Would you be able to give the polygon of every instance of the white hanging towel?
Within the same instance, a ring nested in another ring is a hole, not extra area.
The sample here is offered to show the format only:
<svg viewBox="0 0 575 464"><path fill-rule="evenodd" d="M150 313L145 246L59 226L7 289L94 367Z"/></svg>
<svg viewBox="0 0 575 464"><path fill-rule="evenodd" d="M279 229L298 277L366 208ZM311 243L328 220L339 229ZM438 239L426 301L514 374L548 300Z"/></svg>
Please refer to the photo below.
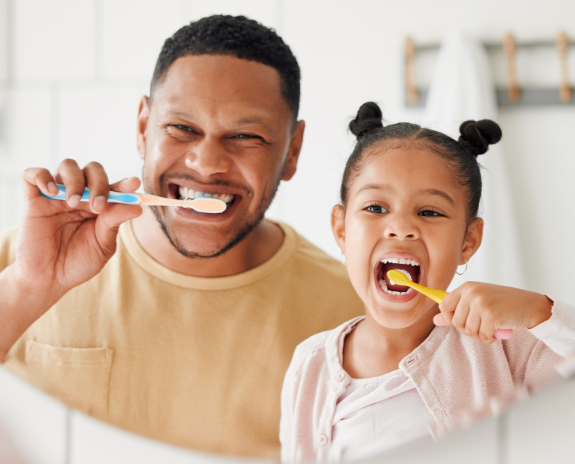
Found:
<svg viewBox="0 0 575 464"><path fill-rule="evenodd" d="M494 84L487 55L483 46L476 40L466 37L457 31L447 35L442 42L428 96L424 116L423 126L446 133L457 140L459 136L459 125L466 120L492 119L496 121L498 115ZM482 166L483 194L479 213L485 220L483 243L478 251L470 260L467 272L461 276L456 275L449 288L454 289L466 281L479 281L524 288L524 276L520 255L517 229L509 180L501 147L498 143L490 147L487 153L479 156L478 160ZM506 131L502 128L504 141Z"/></svg>

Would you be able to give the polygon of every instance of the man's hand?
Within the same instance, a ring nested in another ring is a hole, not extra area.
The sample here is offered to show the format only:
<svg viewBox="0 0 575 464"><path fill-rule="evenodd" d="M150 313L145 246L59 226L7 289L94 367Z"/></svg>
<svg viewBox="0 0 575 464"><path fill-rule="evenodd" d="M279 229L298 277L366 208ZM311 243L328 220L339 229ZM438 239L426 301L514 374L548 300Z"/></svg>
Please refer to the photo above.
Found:
<svg viewBox="0 0 575 464"><path fill-rule="evenodd" d="M81 170L74 160L65 160L60 165L55 175L43 168L32 168L25 171L23 178L25 201L25 209L17 237L14 263L0 274L0 360L31 323L35 321L67 292L98 274L116 250L116 239L120 224L141 214L142 207L107 203L108 191L134 192L140 185L138 178L129 178L110 186L104 168L97 163L91 163ZM66 201L50 200L40 194L40 190L54 196L57 192L56 182L66 185ZM90 203L79 203L86 186L90 189Z"/></svg>
<svg viewBox="0 0 575 464"><path fill-rule="evenodd" d="M439 306L441 313L434 316L434 323L439 326L446 325L452 325L460 332L471 337L475 340L490 344L496 341L493 335L496 329L508 329L519 330L525 328L532 328L547 320L551 317L552 301L544 295L515 288L483 283L467 282L452 292L448 294Z"/></svg>

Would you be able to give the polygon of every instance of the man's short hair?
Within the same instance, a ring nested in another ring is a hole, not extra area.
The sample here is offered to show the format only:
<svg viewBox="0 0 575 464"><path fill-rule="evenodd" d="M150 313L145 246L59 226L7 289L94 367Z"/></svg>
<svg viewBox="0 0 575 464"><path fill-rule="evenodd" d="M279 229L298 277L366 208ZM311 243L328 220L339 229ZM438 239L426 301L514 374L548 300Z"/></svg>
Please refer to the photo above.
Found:
<svg viewBox="0 0 575 464"><path fill-rule="evenodd" d="M297 120L300 96L300 69L296 59L291 50L277 34L273 29L268 28L257 22L243 16L213 15L191 23L181 28L171 37L165 41L157 61L152 79L150 92L152 96L155 88L165 75L170 65L180 57L191 55L231 55L239 58L257 62L267 65L278 71L280 78L282 94L288 104L292 114L293 122Z"/></svg>

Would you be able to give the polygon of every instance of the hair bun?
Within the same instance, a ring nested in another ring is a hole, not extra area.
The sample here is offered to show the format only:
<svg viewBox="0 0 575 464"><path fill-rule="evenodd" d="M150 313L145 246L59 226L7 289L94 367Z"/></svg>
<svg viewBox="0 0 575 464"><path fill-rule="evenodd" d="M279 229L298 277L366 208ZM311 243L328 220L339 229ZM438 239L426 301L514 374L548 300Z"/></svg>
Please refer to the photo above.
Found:
<svg viewBox="0 0 575 464"><path fill-rule="evenodd" d="M486 153L490 144L494 144L500 141L502 137L502 132L500 126L492 120L484 119L485 120L475 121L471 120L463 122L460 127L460 135L459 142L464 142L474 151L475 156Z"/></svg>
<svg viewBox="0 0 575 464"><path fill-rule="evenodd" d="M378 128L383 128L382 120L383 120L382 112L379 106L373 102L367 102L360 107L354 120L350 121L349 127L350 131L355 135L358 140L369 131Z"/></svg>

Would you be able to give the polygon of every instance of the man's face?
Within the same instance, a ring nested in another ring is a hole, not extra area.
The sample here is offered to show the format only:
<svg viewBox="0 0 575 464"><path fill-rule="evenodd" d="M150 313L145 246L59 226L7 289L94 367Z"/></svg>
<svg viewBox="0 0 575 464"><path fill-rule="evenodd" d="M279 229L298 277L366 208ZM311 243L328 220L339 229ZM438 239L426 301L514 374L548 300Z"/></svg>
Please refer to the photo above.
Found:
<svg viewBox="0 0 575 464"><path fill-rule="evenodd" d="M181 254L192 257L199 256L208 257L220 254L241 241L260 221L271 202L281 179L288 180L294 175L302 141L304 124L299 122L292 134L292 114L281 92L279 73L272 67L230 56L213 55L184 56L176 60L156 87L151 102L144 97L140 106L138 125L138 147L144 162L143 181L146 192L159 196L181 199L212 195L225 201L229 206L223 214L198 213L189 208L154 207L154 213L168 237Z"/></svg>

